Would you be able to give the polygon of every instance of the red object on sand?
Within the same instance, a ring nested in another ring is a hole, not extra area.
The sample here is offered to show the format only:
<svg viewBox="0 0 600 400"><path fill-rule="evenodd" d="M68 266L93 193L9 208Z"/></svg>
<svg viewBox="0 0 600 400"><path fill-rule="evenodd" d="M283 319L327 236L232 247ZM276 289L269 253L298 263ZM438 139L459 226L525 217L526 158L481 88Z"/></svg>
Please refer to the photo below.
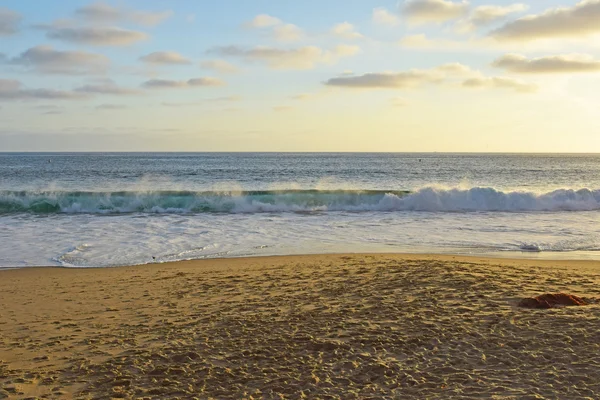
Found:
<svg viewBox="0 0 600 400"><path fill-rule="evenodd" d="M519 307L530 308L545 309L566 306L578 306L589 305L586 301L579 297L572 295L561 293L557 293L555 294L544 294L536 297L523 299L518 305Z"/></svg>

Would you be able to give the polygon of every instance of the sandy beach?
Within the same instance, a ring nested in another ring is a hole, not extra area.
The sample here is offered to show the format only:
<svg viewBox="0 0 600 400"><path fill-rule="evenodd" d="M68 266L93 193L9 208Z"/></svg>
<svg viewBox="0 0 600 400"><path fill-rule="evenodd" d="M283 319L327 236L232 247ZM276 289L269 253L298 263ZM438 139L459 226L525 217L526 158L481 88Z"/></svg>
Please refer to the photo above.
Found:
<svg viewBox="0 0 600 400"><path fill-rule="evenodd" d="M600 305L539 310L517 308L520 299L545 293L566 292L591 300L600 297L600 261L547 261L471 258L455 256L350 254L207 260L102 269L33 268L0 271L0 398L53 398L238 399L321 398L325 399L436 398L595 399L600 397Z"/></svg>

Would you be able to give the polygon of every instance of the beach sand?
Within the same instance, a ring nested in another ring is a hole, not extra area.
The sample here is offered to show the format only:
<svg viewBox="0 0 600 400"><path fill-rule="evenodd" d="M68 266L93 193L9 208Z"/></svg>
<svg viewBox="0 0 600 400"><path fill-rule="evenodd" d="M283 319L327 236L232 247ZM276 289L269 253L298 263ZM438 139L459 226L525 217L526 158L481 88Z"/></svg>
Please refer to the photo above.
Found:
<svg viewBox="0 0 600 400"><path fill-rule="evenodd" d="M600 263L471 258L450 256L349 254L208 260L101 269L33 268L0 271L0 398L133 398L164 399L319 398L326 399L433 398L600 399L600 305L542 310L521 309L516 306L523 297L561 291L587 298L600 298Z"/></svg>

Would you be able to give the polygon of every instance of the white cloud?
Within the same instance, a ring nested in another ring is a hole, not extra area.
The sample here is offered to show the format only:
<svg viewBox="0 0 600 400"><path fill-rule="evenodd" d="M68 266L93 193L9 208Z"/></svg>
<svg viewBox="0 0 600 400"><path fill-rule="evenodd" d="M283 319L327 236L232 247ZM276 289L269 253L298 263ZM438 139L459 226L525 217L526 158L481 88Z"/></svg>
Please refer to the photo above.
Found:
<svg viewBox="0 0 600 400"><path fill-rule="evenodd" d="M526 11L529 7L528 5L520 3L517 3L506 6L487 5L476 7L471 14L470 18L469 18L472 23L477 26L487 25L488 24L504 18L511 14Z"/></svg>
<svg viewBox="0 0 600 400"><path fill-rule="evenodd" d="M540 14L530 15L507 23L492 33L493 36L500 40L509 40L522 41L542 39L546 38L575 37L584 37L595 34L600 34L600 0L584 0L571 7L562 7L549 9Z"/></svg>
<svg viewBox="0 0 600 400"><path fill-rule="evenodd" d="M356 31L355 27L351 24L347 22L343 22L334 26L331 30L331 34L347 39L360 39L364 37L363 35Z"/></svg>
<svg viewBox="0 0 600 400"><path fill-rule="evenodd" d="M277 41L285 42L298 41L304 37L304 31L296 25L284 22L280 19L266 14L261 14L256 16L253 20L245 24L246 28L257 29L269 29L270 35Z"/></svg>
<svg viewBox="0 0 600 400"><path fill-rule="evenodd" d="M232 64L224 60L218 59L213 60L208 60L200 62L200 67L204 69L212 70L221 73L235 73L239 72L239 68Z"/></svg>
<svg viewBox="0 0 600 400"><path fill-rule="evenodd" d="M289 49L282 49L264 46L258 46L253 48L247 49L235 46L217 47L209 50L209 53L215 53L223 56L238 57L250 62L261 62L266 64L273 69L311 69L320 64L330 64L335 62L340 58L357 54L360 48L356 46L340 45L331 51L325 50L315 46L307 46Z"/></svg>
<svg viewBox="0 0 600 400"><path fill-rule="evenodd" d="M511 72L520 73L571 73L600 72L600 60L595 60L592 55L578 54L570 54L550 56L530 59L522 55L516 54L508 54L499 58L492 63L493 67L501 68Z"/></svg>
<svg viewBox="0 0 600 400"><path fill-rule="evenodd" d="M46 27L47 31L46 36L49 38L77 44L101 46L127 46L140 41L148 39L148 35L146 33L114 27L64 27L53 26Z"/></svg>
<svg viewBox="0 0 600 400"><path fill-rule="evenodd" d="M373 9L372 16L372 20L375 24L393 26L399 24L399 18L394 14L389 11L385 8L380 7Z"/></svg>
<svg viewBox="0 0 600 400"><path fill-rule="evenodd" d="M462 86L469 88L489 88L512 89L518 92L527 93L535 92L537 90L537 86L533 84L523 82L515 79L503 77L482 77L478 78L471 78L464 81Z"/></svg>
<svg viewBox="0 0 600 400"><path fill-rule="evenodd" d="M304 35L304 31L295 25L291 24L284 24L273 27L273 37L277 40L283 42L299 41Z"/></svg>
<svg viewBox="0 0 600 400"><path fill-rule="evenodd" d="M206 87L224 86L226 83L218 78L208 77L202 77L200 78L193 78L186 81L180 81L160 79L152 79L147 81L142 84L143 87L150 89L164 89L183 88Z"/></svg>
<svg viewBox="0 0 600 400"><path fill-rule="evenodd" d="M157 12L144 11L113 7L106 3L98 2L80 8L75 11L76 14L92 22L116 22L125 21L147 26L154 26L159 24L173 15L172 11L168 10Z"/></svg>
<svg viewBox="0 0 600 400"><path fill-rule="evenodd" d="M269 27L282 24L282 21L278 18L265 14L261 14L256 16L253 20L248 23L247 26L253 28L262 28Z"/></svg>
<svg viewBox="0 0 600 400"><path fill-rule="evenodd" d="M138 89L122 87L118 85L113 81L109 79L105 79L94 83L81 86L75 89L76 92L85 93L95 94L114 95L136 95L141 94L144 92Z"/></svg>
<svg viewBox="0 0 600 400"><path fill-rule="evenodd" d="M345 88L364 89L406 89L422 87L426 85L450 85L460 83L459 87L472 88L508 88L520 92L531 92L537 90L537 86L506 77L487 77L465 65L458 63L448 63L429 69L415 69L397 72L390 71L343 77L332 78L325 82L325 85Z"/></svg>
<svg viewBox="0 0 600 400"><path fill-rule="evenodd" d="M403 13L409 21L409 22L417 24L433 22L436 23L444 22L458 18L468 13L469 3L465 1L455 2L448 0L406 0L402 8Z"/></svg>
<svg viewBox="0 0 600 400"><path fill-rule="evenodd" d="M461 76L473 72L470 68L464 65L456 63L442 65L431 69L414 69L406 71L396 72L366 73L368 74L343 77L338 77L330 79L326 82L326 85L353 88L397 89L417 87L427 83L439 83L448 79L450 74L461 75Z"/></svg>
<svg viewBox="0 0 600 400"><path fill-rule="evenodd" d="M461 32L469 32L481 27L485 26L504 19L511 14L525 11L529 8L526 4L518 3L507 5L508 6L486 5L475 7L469 16L469 17L457 24L457 30Z"/></svg>
<svg viewBox="0 0 600 400"><path fill-rule="evenodd" d="M50 46L36 46L27 50L17 57L8 60L10 64L19 65L30 68L35 71L41 73L80 74L104 72L108 67L111 62L106 56L82 51L59 51Z"/></svg>
<svg viewBox="0 0 600 400"><path fill-rule="evenodd" d="M191 64L191 61L180 54L176 52L166 51L157 51L149 54L145 56L140 57L140 60L146 63L155 64L162 64L183 65L187 65Z"/></svg>
<svg viewBox="0 0 600 400"><path fill-rule="evenodd" d="M0 101L36 100L80 100L88 97L88 94L69 91L41 88L39 89L29 89L24 87L19 81L15 80L0 79Z"/></svg>
<svg viewBox="0 0 600 400"><path fill-rule="evenodd" d="M20 14L11 10L4 8L0 8L0 36L9 36L15 34L18 30L18 26L22 18Z"/></svg>

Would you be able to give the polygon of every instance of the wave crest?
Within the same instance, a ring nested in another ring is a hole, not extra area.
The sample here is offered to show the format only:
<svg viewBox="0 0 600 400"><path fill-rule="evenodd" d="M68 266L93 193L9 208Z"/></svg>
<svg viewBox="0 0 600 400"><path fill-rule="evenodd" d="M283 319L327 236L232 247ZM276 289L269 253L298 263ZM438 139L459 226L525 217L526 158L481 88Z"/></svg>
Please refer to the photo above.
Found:
<svg viewBox="0 0 600 400"><path fill-rule="evenodd" d="M49 214L70 213L114 214L119 213L253 213L349 211L353 212L368 211L406 211L461 212L495 211L510 212L557 211L581 211L600 210L600 190L580 189L562 189L540 194L521 191L506 192L487 187L476 187L468 189L447 189L432 187L425 187L414 192L386 190L302 190L219 192L164 191L150 192L98 192L0 191L0 214L17 213Z"/></svg>

